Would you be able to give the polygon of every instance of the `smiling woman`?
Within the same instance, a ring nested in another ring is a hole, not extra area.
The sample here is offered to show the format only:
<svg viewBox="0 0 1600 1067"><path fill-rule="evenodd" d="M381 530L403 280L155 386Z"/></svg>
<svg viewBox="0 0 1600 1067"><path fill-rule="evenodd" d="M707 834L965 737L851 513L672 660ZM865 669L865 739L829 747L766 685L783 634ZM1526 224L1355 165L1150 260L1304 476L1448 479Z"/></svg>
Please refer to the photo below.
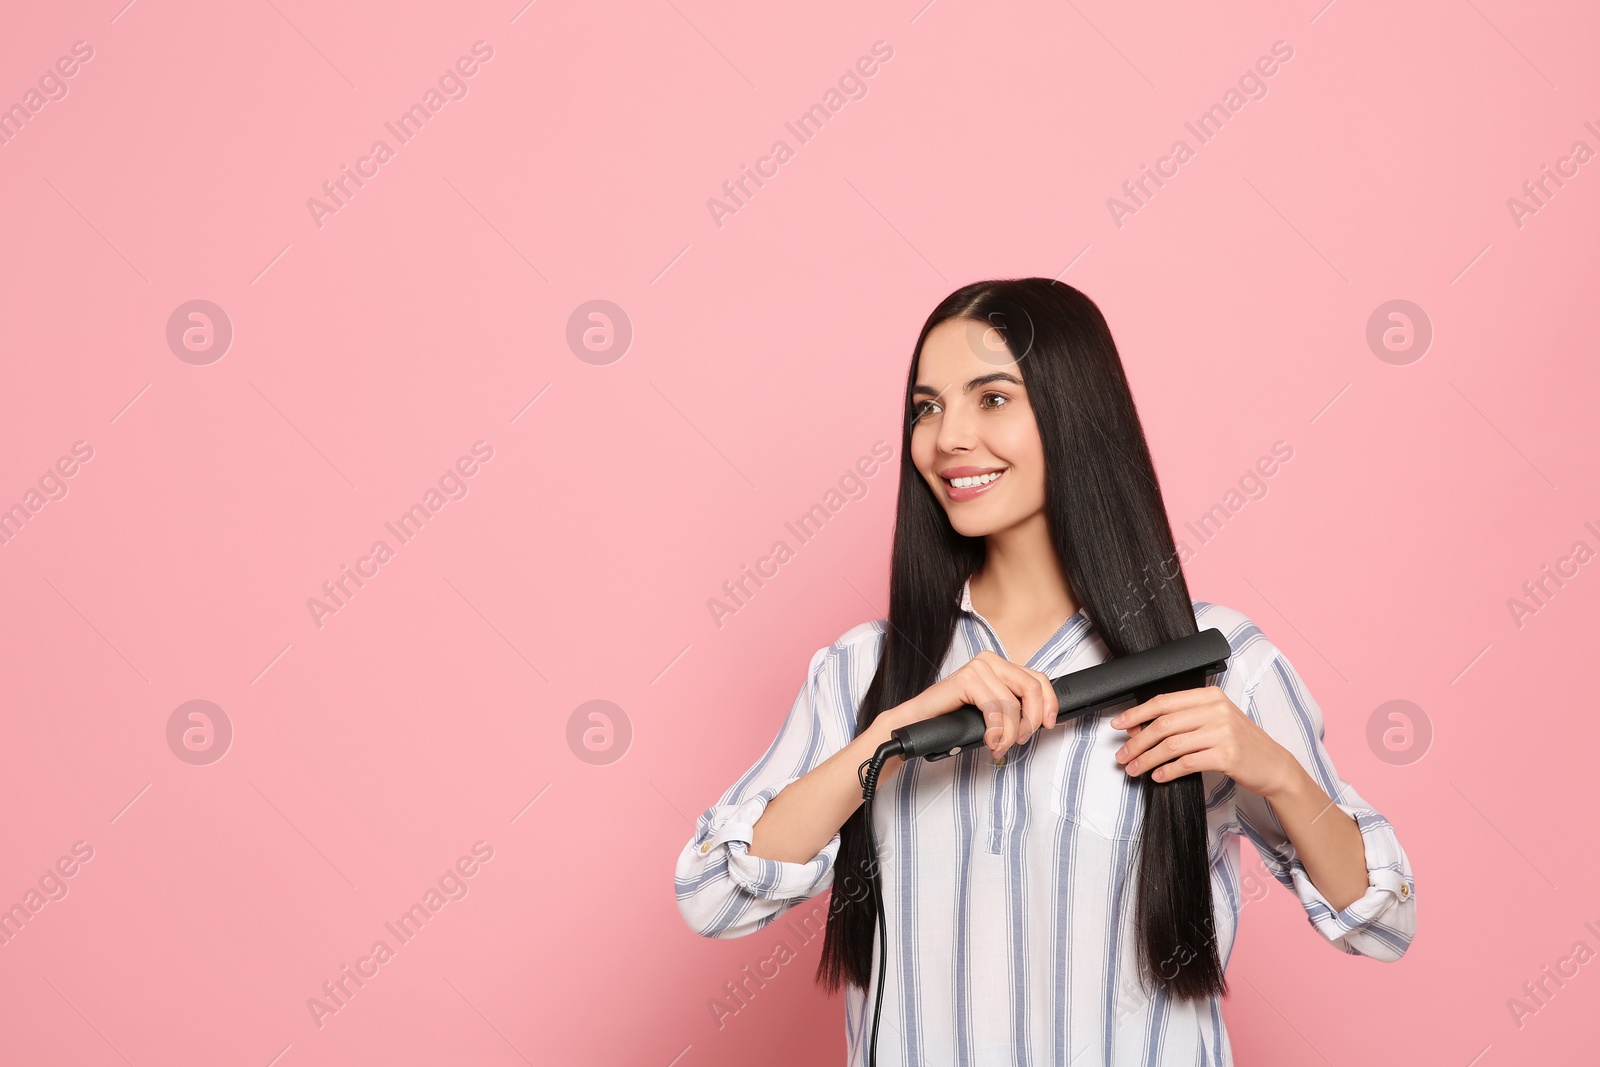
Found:
<svg viewBox="0 0 1600 1067"><path fill-rule="evenodd" d="M1084 293L1044 278L980 282L955 291L929 315L913 348L906 390L887 618L860 623L813 655L805 683L766 753L701 816L675 867L678 906L691 928L708 937L739 937L764 928L795 904L833 887L818 979L831 990L845 986L850 1064L889 1063L1233 1063L1220 1005L1241 905L1240 837L1248 837L1276 879L1297 896L1313 929L1343 952L1393 961L1406 951L1416 926L1414 880L1393 828L1337 774L1325 748L1322 712L1287 658L1243 612L1190 597L1181 565L1141 588L1141 578L1177 554L1153 463L1116 345L1099 309ZM1215 627L1232 650L1216 683L1061 720L1052 679ZM897 729L970 705L984 711L988 756L974 746L937 761L883 761L867 825L862 771Z"/></svg>

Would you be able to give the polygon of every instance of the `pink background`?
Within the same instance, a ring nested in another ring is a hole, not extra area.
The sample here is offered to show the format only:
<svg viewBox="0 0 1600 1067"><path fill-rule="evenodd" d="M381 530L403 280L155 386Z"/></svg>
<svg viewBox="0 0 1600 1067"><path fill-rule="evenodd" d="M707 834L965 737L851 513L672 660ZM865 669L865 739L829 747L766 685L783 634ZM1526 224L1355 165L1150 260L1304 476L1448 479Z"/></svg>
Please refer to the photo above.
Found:
<svg viewBox="0 0 1600 1067"><path fill-rule="evenodd" d="M817 942L720 1030L707 1004L742 967L770 957L779 929L728 942L695 938L675 911L671 868L698 815L761 753L793 700L812 652L885 608L893 466L719 628L707 605L882 438L898 446L899 395L919 324L950 289L985 277L1056 276L1094 297L1113 326L1148 430L1194 595L1246 611L1291 658L1321 703L1336 765L1395 826L1416 868L1420 931L1392 966L1332 951L1250 852L1255 892L1231 963L1227 1023L1241 1064L1553 1064L1591 1056L1600 977L1590 962L1540 1006L1522 991L1583 944L1600 950L1600 876L1592 831L1600 565L1589 561L1519 627L1507 603L1580 542L1600 550L1594 319L1600 162L1589 162L1520 226L1506 203L1581 140L1600 151L1599 17L1581 4L1290 5L961 4L493 3L334 7L292 0L11 5L0 41L0 104L18 101L81 39L94 53L0 150L6 253L1 259L0 507L64 486L0 547L5 654L0 904L19 903L80 840L93 855L0 951L7 1064L730 1064L843 1062L843 1008L812 985ZM492 852L451 900L320 1027L307 1005L399 917L481 840ZM234 334L221 359L180 360L165 337L173 311L196 298L221 306ZM1432 346L1389 363L1367 344L1368 318L1396 298L1416 303L1433 326ZM167 740L175 708L212 701L234 731L222 759L195 765ZM407 144L384 130L481 39L494 53ZM1281 440L1294 454L1204 547L1184 531ZM1279 40L1294 52L1207 145L1185 130ZM879 40L894 52L809 143L785 130ZM385 530L481 440L493 455L405 545ZM598 298L622 308L631 346L580 360L566 338L573 311ZM1106 203L1182 137L1196 155L1120 227ZM706 203L782 137L795 154L719 228ZM382 537L396 553L320 627L306 604ZM306 203L382 137L395 154L319 227ZM1406 699L1433 739L1396 755L1366 740L1375 711ZM591 699L615 703L609 764L586 763L568 722ZM45 475L81 440L93 455L58 482Z"/></svg>

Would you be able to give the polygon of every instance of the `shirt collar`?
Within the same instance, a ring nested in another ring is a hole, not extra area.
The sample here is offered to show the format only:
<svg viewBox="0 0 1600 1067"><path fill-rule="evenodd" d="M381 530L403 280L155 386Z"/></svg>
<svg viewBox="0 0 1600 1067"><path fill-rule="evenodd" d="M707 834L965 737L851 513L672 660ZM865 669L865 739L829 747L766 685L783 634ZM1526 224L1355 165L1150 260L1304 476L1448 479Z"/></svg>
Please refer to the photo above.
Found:
<svg viewBox="0 0 1600 1067"><path fill-rule="evenodd" d="M1042 652L1063 636L1063 630L1072 637L1065 644L1057 647L1048 660L1062 659L1064 654L1068 658L1078 650L1087 634L1092 629L1085 610L1080 606L1079 611L1070 619L1065 622L1060 630L1035 653ZM976 620L982 620L987 627L989 621L976 612L970 599L970 577L963 582L960 599L960 610Z"/></svg>
<svg viewBox="0 0 1600 1067"><path fill-rule="evenodd" d="M970 593L970 584L971 580L969 576L963 583L961 590L959 605L961 611L977 617L982 618L976 611L972 604ZM1074 618L1085 613L1080 605L1079 612L1075 613Z"/></svg>

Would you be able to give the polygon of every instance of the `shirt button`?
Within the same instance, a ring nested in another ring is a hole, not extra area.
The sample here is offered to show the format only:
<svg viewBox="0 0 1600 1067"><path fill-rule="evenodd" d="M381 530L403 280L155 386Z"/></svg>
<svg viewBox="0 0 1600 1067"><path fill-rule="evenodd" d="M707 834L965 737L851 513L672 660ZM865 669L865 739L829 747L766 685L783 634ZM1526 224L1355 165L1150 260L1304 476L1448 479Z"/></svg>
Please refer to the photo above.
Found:
<svg viewBox="0 0 1600 1067"><path fill-rule="evenodd" d="M713 846L709 840L701 845L699 849L700 853L705 854L709 852Z"/></svg>
<svg viewBox="0 0 1600 1067"><path fill-rule="evenodd" d="M1403 881L1400 891L1401 898L1405 898L1409 896L1411 887L1409 883L1404 883Z"/></svg>

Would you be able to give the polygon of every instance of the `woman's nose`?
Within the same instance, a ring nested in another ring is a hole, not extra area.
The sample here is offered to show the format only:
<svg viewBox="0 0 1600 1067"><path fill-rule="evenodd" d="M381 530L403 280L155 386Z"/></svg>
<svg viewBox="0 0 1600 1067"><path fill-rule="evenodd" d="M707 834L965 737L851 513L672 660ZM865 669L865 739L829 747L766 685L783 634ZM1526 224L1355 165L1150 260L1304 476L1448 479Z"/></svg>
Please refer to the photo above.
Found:
<svg viewBox="0 0 1600 1067"><path fill-rule="evenodd" d="M974 429L970 415L959 402L946 408L941 414L936 443L940 450L949 453L970 449L974 442Z"/></svg>

